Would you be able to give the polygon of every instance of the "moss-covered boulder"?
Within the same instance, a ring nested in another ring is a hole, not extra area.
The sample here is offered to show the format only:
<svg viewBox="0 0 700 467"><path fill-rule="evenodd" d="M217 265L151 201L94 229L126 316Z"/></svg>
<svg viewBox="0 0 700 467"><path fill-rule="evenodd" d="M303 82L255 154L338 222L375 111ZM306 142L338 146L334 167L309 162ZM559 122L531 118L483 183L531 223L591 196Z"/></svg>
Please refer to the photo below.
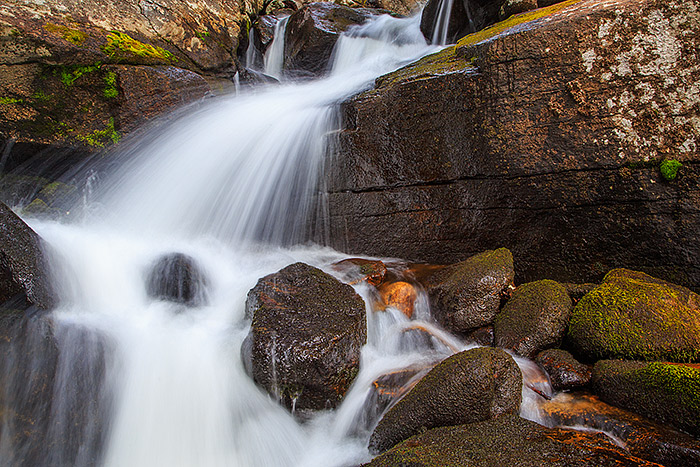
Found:
<svg viewBox="0 0 700 467"><path fill-rule="evenodd" d="M700 366L655 362L650 363L613 360L605 360L595 363L592 380L593 390L607 403L624 408L661 422L668 423L697 437L700 436Z"/></svg>
<svg viewBox="0 0 700 467"><path fill-rule="evenodd" d="M686 288L655 278L644 273L623 269L614 269L606 275L601 285L581 299L574 309L570 320L568 334L573 350L583 358L592 359L618 358L632 360L664 360L680 362L691 362L700 360L700 296Z"/></svg>
<svg viewBox="0 0 700 467"><path fill-rule="evenodd" d="M559 283L549 280L543 280L522 285L517 288L496 317L494 325L495 342L496 346L511 350L519 355L531 358L544 349L560 346L565 333L572 308L572 302L565 288Z"/></svg>
<svg viewBox="0 0 700 467"><path fill-rule="evenodd" d="M295 263L276 273L264 277L249 291L246 306L246 316L252 320L251 330L244 345L244 357L255 381L288 408L293 409L301 416L307 411L328 409L338 405L358 372L361 348L366 341L365 303L350 286L343 284L325 272L303 263Z"/></svg>
<svg viewBox="0 0 700 467"><path fill-rule="evenodd" d="M55 305L56 299L50 278L50 270L42 239L7 206L0 202L0 304L21 295L27 303L31 303L42 309L50 309Z"/></svg>
<svg viewBox="0 0 700 467"><path fill-rule="evenodd" d="M430 275L424 280L429 297L432 313L439 323L449 330L459 332L464 332L493 323L503 298L507 295L514 279L513 257L510 251L504 248L486 251L456 264L448 266Z"/></svg>
<svg viewBox="0 0 700 467"><path fill-rule="evenodd" d="M665 425L661 425L634 413L609 405L594 396L579 393L574 395L561 394L554 399L543 403L538 407L548 426L584 426L591 429L603 431L613 436L623 443L627 451L635 456L670 467L681 467L700 465L700 442L688 435Z"/></svg>
<svg viewBox="0 0 700 467"><path fill-rule="evenodd" d="M364 467L393 467L400 466L423 467L500 467L507 466L530 467L643 467L660 466L636 457L611 443L603 436L577 431L547 428L516 416L510 415L487 421L458 426L436 428L407 440L368 463Z"/></svg>
<svg viewBox="0 0 700 467"><path fill-rule="evenodd" d="M535 358L535 362L547 372L553 389L557 391L565 391L580 388L589 384L591 377L591 369L589 366L579 362L567 351L560 349L548 349L538 354Z"/></svg>
<svg viewBox="0 0 700 467"><path fill-rule="evenodd" d="M446 359L434 368L382 417L371 436L369 446L371 451L377 453L385 451L400 442L427 429L443 426L457 425L490 419L506 414L517 414L521 405L522 375L515 361L502 350L484 347L461 352Z"/></svg>

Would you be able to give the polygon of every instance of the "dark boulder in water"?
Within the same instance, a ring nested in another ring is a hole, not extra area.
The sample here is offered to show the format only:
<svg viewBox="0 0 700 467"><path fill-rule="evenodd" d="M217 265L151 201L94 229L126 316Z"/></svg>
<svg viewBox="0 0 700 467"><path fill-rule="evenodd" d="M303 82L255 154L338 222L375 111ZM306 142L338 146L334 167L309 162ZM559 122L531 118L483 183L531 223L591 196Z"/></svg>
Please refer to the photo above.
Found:
<svg viewBox="0 0 700 467"><path fill-rule="evenodd" d="M287 407L302 415L308 411L332 408L339 404L359 370L360 350L366 341L365 303L350 286L343 284L333 277L318 269L303 263L295 263L276 273L263 277L249 293L246 304L246 316L252 319L251 330L244 345L243 357L255 381Z"/></svg>
<svg viewBox="0 0 700 467"><path fill-rule="evenodd" d="M41 238L8 207L0 201L0 301L4 302L22 295L26 301L43 309L49 309L53 307L56 301L50 280L50 271Z"/></svg>
<svg viewBox="0 0 700 467"><path fill-rule="evenodd" d="M196 261L190 256L180 253L172 253L159 258L151 268L147 281L147 293L152 298L180 303L190 306L198 306L206 303L206 287L207 281Z"/></svg>
<svg viewBox="0 0 700 467"><path fill-rule="evenodd" d="M296 12L290 17L286 31L285 40L284 67L285 73L293 76L306 77L322 76L327 69L333 48L341 33L348 30L351 26L361 24L378 12L370 9L355 9L330 3L319 2L310 4Z"/></svg>
<svg viewBox="0 0 700 467"><path fill-rule="evenodd" d="M506 414L517 414L520 407L522 383L522 376L519 368L511 356L499 349L483 347L458 353L446 359L434 368L382 417L371 436L369 446L371 451L376 453L385 451L400 442L428 428L457 425L491 419Z"/></svg>
<svg viewBox="0 0 700 467"><path fill-rule="evenodd" d="M567 351L560 349L549 349L539 353L535 358L535 362L548 374L553 389L557 391L563 391L575 389L588 385L591 378L591 368L587 365L580 363Z"/></svg>

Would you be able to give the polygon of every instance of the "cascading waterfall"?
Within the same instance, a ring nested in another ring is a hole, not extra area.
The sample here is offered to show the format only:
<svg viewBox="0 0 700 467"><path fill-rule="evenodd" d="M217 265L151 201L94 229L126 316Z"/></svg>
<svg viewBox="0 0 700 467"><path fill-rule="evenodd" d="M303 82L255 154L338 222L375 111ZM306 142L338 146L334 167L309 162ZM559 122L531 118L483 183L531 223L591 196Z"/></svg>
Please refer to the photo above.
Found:
<svg viewBox="0 0 700 467"><path fill-rule="evenodd" d="M440 0L431 39L431 44L442 45L447 44L450 18L454 0Z"/></svg>
<svg viewBox="0 0 700 467"><path fill-rule="evenodd" d="M328 149L328 140L339 127L337 104L369 86L376 77L437 49L427 46L418 29L419 18L398 19L384 15L340 38L334 53L334 65L329 77L312 83L289 83L201 105L173 122L121 147L120 153L110 155L121 167L93 186L96 178L91 175L82 221L67 224L28 220L52 247L61 306L51 315L58 347L57 374L42 384L51 405L45 408L14 383L6 386L3 402L36 406L45 433L40 443L17 445L12 440L22 428L3 419L0 457L5 465L148 466L311 466L352 465L368 460L367 439L376 416L365 404L373 379L387 371L413 364L427 367L466 345L431 324L425 297L419 297L415 318L436 335L429 346L411 340L406 330L408 319L399 310L368 314L368 343L363 350L360 374L339 410L322 413L303 426L253 383L243 370L239 351L250 324L244 319L245 296L257 279L298 260L324 268L343 256L326 248L291 246L312 238L318 217L319 178ZM192 309L148 297L144 281L150 267L161 255L178 252L195 258L207 280L207 301ZM54 356L41 337L13 349L17 355ZM15 360L7 360L0 368L9 382ZM370 302L369 286L357 285L356 290ZM284 37L285 19L278 24L276 37ZM42 376L31 361L25 373ZM271 49L266 68L276 60ZM42 328L32 334L42 336L49 332Z"/></svg>
<svg viewBox="0 0 700 467"><path fill-rule="evenodd" d="M275 78L281 79L284 60L284 49L286 29L289 17L286 17L279 20L275 26L273 40L266 51L263 59L264 65L264 73Z"/></svg>

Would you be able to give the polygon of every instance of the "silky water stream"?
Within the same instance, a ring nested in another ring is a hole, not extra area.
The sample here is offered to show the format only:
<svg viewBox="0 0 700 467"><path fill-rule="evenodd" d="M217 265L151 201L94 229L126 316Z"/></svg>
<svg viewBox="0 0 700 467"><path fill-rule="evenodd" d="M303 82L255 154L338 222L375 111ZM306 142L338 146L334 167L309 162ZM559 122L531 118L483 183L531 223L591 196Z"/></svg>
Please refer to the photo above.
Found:
<svg viewBox="0 0 700 467"><path fill-rule="evenodd" d="M338 103L370 86L376 77L437 49L427 46L418 28L419 17L398 19L382 15L339 39L328 76L313 82L283 83L200 104L185 115L120 146L119 152L107 155L115 169L92 181L75 221L60 223L27 219L50 246L60 302L49 323L29 321L34 336L45 335L50 325L58 343L57 374L44 382L40 372L46 339L36 337L13 349L5 365L4 401L19 406L29 400L27 381L11 380L8 371L16 360L28 360L26 376L51 396L34 408L42 439L22 444L20 427L3 414L0 456L3 465L171 467L213 466L353 466L371 458L366 448L370 428L380 414L366 404L372 381L384 373L411 365L429 366L467 345L433 325L425 297L420 294L412 322L396 309L380 313L369 310L373 291L369 285L355 285L368 304L368 344L363 348L360 373L341 406L301 424L256 386L244 371L239 351L250 324L244 317L246 294L259 278L298 260L332 271L330 265L344 257L340 253L306 243L311 239L323 243L323 187L318 182L329 153L330 140L339 128ZM194 308L149 298L145 286L146 271L161 255L178 252L194 257L207 278L206 299ZM435 336L429 346L404 331L418 321ZM525 416L536 417L536 406L524 403ZM276 55L265 62L277 69Z"/></svg>

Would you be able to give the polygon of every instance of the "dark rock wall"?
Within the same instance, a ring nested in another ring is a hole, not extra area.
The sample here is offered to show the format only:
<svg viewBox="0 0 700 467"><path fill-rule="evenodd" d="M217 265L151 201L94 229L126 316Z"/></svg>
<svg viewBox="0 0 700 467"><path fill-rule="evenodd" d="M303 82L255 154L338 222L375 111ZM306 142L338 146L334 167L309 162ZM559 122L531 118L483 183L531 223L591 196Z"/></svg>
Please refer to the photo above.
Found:
<svg viewBox="0 0 700 467"><path fill-rule="evenodd" d="M700 287L699 250L700 203L697 123L700 31L697 6L693 2L629 0L598 2L568 2L512 18L461 40L455 47L377 80L376 88L352 99L344 105L345 130L340 136L337 158L328 175L332 246L348 252L402 257L413 260L451 263L487 249L507 246L514 254L517 283L548 277L566 281L597 280L612 267L625 265L695 288ZM659 168L662 159L678 159L684 164L675 180L665 180Z"/></svg>

